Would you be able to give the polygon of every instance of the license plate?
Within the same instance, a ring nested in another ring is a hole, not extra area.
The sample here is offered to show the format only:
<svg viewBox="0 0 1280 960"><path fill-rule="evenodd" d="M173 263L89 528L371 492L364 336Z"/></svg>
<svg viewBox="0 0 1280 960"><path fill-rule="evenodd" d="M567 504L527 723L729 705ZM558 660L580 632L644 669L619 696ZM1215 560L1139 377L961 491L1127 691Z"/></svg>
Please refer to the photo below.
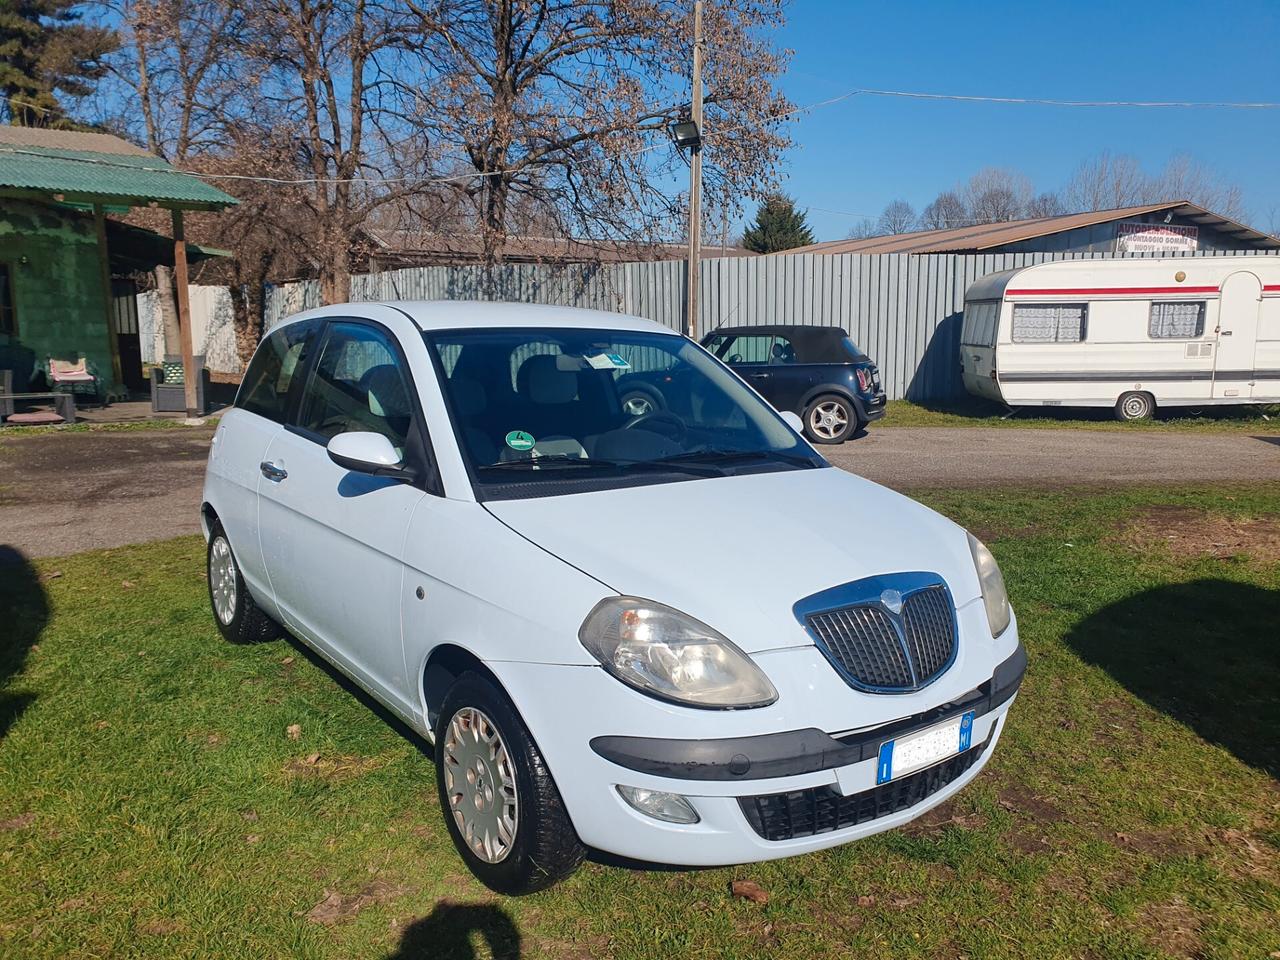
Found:
<svg viewBox="0 0 1280 960"><path fill-rule="evenodd" d="M877 773L877 784L883 784L895 778L919 770L963 752L971 747L974 712L970 711L917 733L884 742L880 746Z"/></svg>

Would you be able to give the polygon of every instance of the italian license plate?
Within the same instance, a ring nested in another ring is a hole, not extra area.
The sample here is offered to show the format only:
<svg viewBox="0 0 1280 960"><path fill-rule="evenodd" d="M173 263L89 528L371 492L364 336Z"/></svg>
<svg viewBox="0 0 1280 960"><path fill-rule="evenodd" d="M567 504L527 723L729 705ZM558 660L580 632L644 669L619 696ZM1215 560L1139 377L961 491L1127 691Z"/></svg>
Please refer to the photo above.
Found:
<svg viewBox="0 0 1280 960"><path fill-rule="evenodd" d="M884 742L880 745L876 784L881 784L942 761L965 751L971 747L974 712L970 711L917 733Z"/></svg>

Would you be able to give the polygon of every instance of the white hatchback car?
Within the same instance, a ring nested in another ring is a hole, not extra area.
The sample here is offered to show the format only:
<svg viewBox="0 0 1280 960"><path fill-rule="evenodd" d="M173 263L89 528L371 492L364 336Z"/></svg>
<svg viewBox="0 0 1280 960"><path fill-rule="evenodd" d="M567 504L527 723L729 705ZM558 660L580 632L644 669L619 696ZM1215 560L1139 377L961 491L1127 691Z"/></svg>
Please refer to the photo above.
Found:
<svg viewBox="0 0 1280 960"><path fill-rule="evenodd" d="M771 405L696 343L650 321L603 312L512 304L443 302L336 305L294 316L265 337L213 439L202 506L212 607L222 634L235 641L260 640L286 628L433 742L440 801L449 830L468 868L495 890L520 894L548 885L572 870L590 847L636 861L719 866L819 850L901 825L962 789L991 757L1027 663L996 562L980 542L950 521L908 499L828 464ZM660 402L637 415L618 399L642 381Z"/></svg>

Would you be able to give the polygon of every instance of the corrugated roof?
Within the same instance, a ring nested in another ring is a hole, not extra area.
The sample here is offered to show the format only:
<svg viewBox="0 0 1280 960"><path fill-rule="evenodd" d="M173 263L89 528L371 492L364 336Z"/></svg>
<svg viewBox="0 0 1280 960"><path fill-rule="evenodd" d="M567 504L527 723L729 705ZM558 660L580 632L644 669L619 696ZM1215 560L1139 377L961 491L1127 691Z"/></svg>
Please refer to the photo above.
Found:
<svg viewBox="0 0 1280 960"><path fill-rule="evenodd" d="M506 238L502 257L509 262L620 262L685 259L689 248L684 244L627 243L616 241L513 235ZM365 231L379 247L378 255L384 258L400 257L409 260L444 263L477 262L483 254L483 238L470 234L428 234L416 231L373 228ZM705 243L700 247L701 258L732 257L755 257L756 253L740 247Z"/></svg>
<svg viewBox="0 0 1280 960"><path fill-rule="evenodd" d="M1280 248L1280 240L1184 200L1166 202L1057 216L968 226L943 230L921 231L861 239L827 241L781 252L785 254L815 253L834 254L854 253L866 254L907 253L911 254L977 252L1084 227L1165 211L1234 236L1248 247Z"/></svg>
<svg viewBox="0 0 1280 960"><path fill-rule="evenodd" d="M237 203L234 198L195 177L176 170L158 158L121 139L109 135L15 127L0 127L0 190L33 191L88 202L129 202L135 205L154 201L165 206L192 208L220 208Z"/></svg>

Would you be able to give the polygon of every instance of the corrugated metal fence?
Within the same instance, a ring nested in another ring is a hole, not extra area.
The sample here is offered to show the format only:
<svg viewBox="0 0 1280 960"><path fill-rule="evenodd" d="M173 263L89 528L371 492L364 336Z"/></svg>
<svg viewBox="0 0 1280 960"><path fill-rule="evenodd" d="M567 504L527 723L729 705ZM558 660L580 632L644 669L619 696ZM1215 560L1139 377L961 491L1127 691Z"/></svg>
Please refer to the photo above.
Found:
<svg viewBox="0 0 1280 960"><path fill-rule="evenodd" d="M730 324L807 323L843 327L878 364L890 399L941 400L963 395L957 358L965 290L975 280L990 273L1056 260L1149 257L1156 255L1024 253L980 255L800 255L773 257L708 259L701 263L699 333ZM503 265L488 273L476 266L431 266L354 276L351 287L351 300L505 300L596 308L647 317L675 329L682 329L685 309L685 264L679 260L641 263L557 266L522 264ZM305 281L270 288L266 301L266 324L268 329L285 316L320 304L318 282ZM1196 256L1255 255L1262 251L1200 253Z"/></svg>

